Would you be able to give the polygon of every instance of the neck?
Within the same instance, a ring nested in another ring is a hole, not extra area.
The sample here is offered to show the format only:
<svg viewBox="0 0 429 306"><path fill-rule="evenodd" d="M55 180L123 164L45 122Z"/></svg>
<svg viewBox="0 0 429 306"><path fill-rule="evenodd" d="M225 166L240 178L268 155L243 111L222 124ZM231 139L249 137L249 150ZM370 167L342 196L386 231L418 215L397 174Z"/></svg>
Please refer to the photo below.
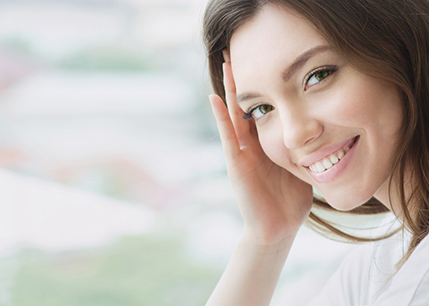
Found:
<svg viewBox="0 0 429 306"><path fill-rule="evenodd" d="M395 214L397 218L404 222L405 221L403 209L403 199L401 196L401 187L403 183L404 189L404 196L406 201L410 216L414 218L416 212L413 212L411 208L416 206L411 204L413 203L408 203L413 189L413 185L411 171L409 171L409 167L406 167L404 175L404 182L401 184L400 179L399 171L393 174L393 179L388 178L384 183L377 191L373 196ZM390 188L388 187L390 182Z"/></svg>

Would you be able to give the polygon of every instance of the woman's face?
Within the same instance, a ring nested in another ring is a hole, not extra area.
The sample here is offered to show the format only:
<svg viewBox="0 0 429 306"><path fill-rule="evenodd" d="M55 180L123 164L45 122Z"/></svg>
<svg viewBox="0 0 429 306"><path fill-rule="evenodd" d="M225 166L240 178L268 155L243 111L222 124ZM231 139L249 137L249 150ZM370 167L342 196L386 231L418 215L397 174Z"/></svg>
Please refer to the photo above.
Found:
<svg viewBox="0 0 429 306"><path fill-rule="evenodd" d="M340 210L349 210L363 203L373 196L384 199L392 166L392 159L396 136L402 119L400 94L395 87L359 72L346 63L328 44L312 26L297 15L276 6L265 5L256 17L239 27L231 39L230 51L232 68L237 91L237 101L244 112L253 114L261 145L270 159L304 181L316 187L332 206Z"/></svg>

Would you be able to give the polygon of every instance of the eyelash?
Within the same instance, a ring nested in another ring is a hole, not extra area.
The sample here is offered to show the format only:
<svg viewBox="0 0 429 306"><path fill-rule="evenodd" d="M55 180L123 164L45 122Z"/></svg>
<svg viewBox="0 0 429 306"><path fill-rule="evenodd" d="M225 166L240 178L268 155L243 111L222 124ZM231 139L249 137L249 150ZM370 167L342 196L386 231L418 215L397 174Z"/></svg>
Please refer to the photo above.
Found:
<svg viewBox="0 0 429 306"><path fill-rule="evenodd" d="M260 105L255 105L255 106L249 109L249 111L244 113L243 118L243 119L248 120L253 119L251 118L257 119L259 118L254 118L254 114L253 116L254 111L263 106L269 106L273 108L274 110L274 107L268 104L258 104Z"/></svg>
<svg viewBox="0 0 429 306"><path fill-rule="evenodd" d="M314 69L308 73L305 77L303 81L304 91L305 91L309 88L322 82L327 79L330 75L338 70L338 66L334 66L330 65L332 66L327 66L321 67ZM328 72L328 75L322 80L321 80L314 84L309 86L308 85L309 80L318 73L324 71Z"/></svg>
<svg viewBox="0 0 429 306"><path fill-rule="evenodd" d="M330 75L338 70L338 66L324 66L312 70L306 75L303 81L304 91L305 91L309 88L322 82L327 79ZM274 108L274 107L268 104L258 104L260 105L256 105L248 110L248 112L245 112L242 119L249 120L253 118L253 112L262 106L270 106ZM309 80L318 73L323 71L328 72L328 74L324 79L319 81L316 83L309 86L308 85Z"/></svg>

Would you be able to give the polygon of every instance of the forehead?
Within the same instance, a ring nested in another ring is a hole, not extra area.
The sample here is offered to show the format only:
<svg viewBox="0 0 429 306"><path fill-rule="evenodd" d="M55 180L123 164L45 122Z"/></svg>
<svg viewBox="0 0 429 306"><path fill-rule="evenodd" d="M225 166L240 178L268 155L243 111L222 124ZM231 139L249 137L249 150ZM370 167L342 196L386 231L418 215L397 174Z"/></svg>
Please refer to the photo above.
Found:
<svg viewBox="0 0 429 306"><path fill-rule="evenodd" d="M256 71L261 73L265 70L269 71L278 70L288 65L301 54L315 46L320 45L326 45L327 43L319 33L315 30L313 25L294 12L284 7L272 5L265 5L255 17L239 27L232 36L230 45L231 61L233 68L235 78L247 75Z"/></svg>

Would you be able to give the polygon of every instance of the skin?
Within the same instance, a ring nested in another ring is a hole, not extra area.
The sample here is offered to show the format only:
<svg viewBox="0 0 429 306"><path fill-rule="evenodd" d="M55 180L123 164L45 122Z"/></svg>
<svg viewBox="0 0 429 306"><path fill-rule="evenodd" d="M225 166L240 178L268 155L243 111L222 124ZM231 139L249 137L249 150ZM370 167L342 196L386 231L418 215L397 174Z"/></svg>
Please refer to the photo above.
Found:
<svg viewBox="0 0 429 306"><path fill-rule="evenodd" d="M284 80L284 70L306 51L318 46L329 46L311 25L295 14L282 7L265 5L253 19L240 26L233 35L230 44L230 52L225 51L224 75L227 109L219 96L211 95L210 100L217 123L225 155L228 172L245 225L242 235L226 269L206 306L268 305L297 232L308 216L312 205L312 186L317 187L332 206L340 210L348 210L360 205L374 195L389 208L393 205L388 202L387 182L391 174L395 135L401 123L401 102L399 93L394 87L359 72L346 63L339 55L329 48L323 48L323 52L317 52ZM299 161L305 157L336 143L350 140L358 136L359 140L347 165L341 173L327 182L319 183ZM313 78L310 82L311 86L305 85L306 76L314 69L325 65L336 66L335 71L319 82ZM270 111L257 120L242 120L243 112L261 104L268 105ZM243 100L243 94L249 97L248 93L252 93L252 98Z"/></svg>
<svg viewBox="0 0 429 306"><path fill-rule="evenodd" d="M392 160L395 143L395 134L401 125L401 99L399 93L394 87L359 72L346 63L334 50L323 50L313 56L286 82L281 78L283 70L300 55L311 48L329 45L312 26L298 16L282 9L269 5L264 8L257 17L240 27L233 36L231 42L231 61L237 95L250 92L255 93L261 96L241 102L240 107L246 112L255 105L262 104L272 106L274 109L255 121L261 145L267 156L275 163L302 180L320 190L330 205L339 210L349 210L365 202L374 196L390 208L387 198L387 179L391 176ZM351 161L341 175L327 182L317 182L300 162L300 159L332 144L348 140L360 135L359 143ZM321 81L312 80L314 84L307 87L303 83L305 78L314 68L328 66L337 66L337 70Z"/></svg>

